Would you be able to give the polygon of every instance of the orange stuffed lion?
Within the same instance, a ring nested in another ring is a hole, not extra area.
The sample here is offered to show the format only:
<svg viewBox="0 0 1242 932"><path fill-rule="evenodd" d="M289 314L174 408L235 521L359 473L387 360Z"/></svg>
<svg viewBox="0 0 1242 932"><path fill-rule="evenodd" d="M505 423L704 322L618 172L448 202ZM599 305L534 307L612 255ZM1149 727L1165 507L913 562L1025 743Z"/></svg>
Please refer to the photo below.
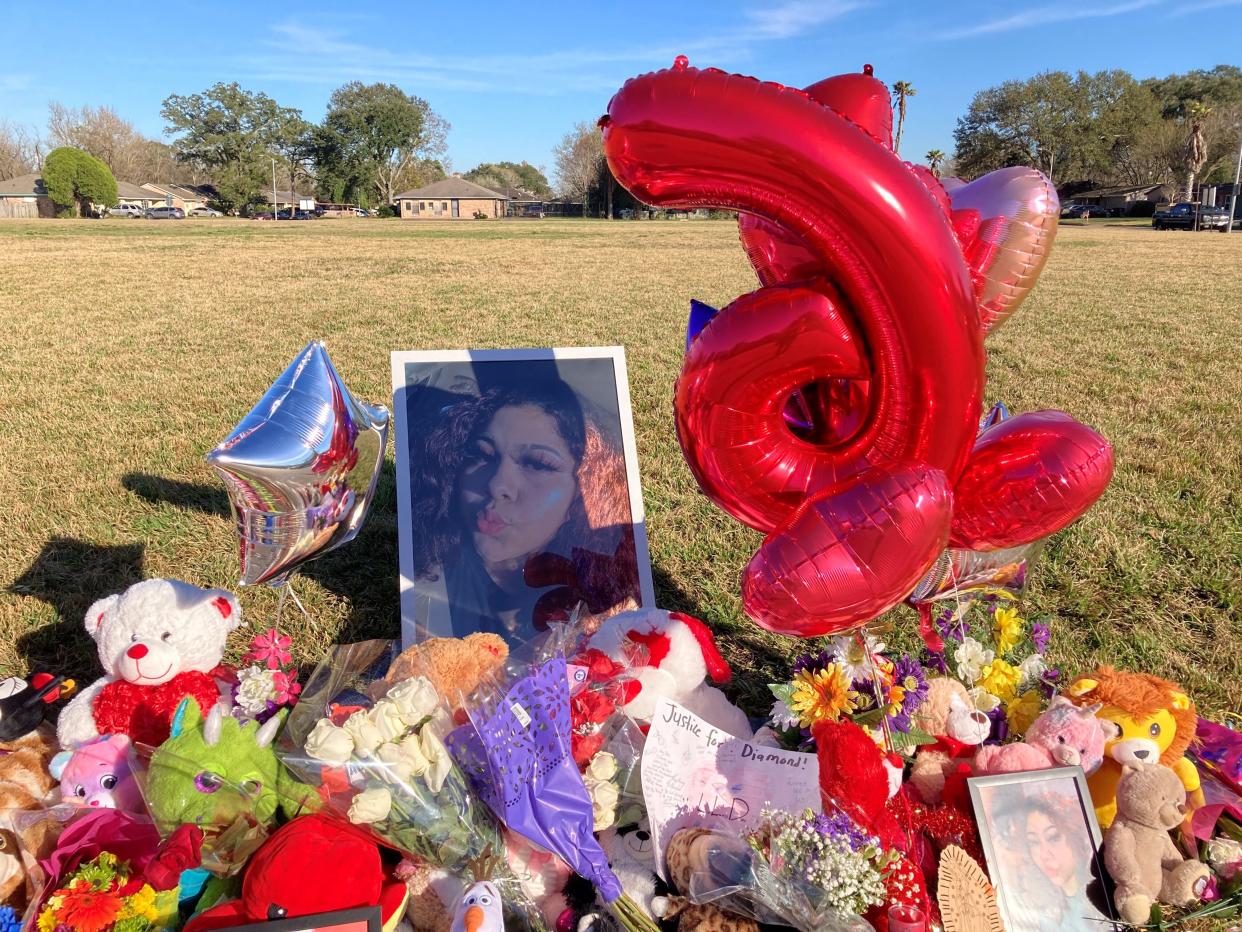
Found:
<svg viewBox="0 0 1242 932"><path fill-rule="evenodd" d="M1193 764L1183 756L1194 737L1197 725L1197 712L1192 701L1176 684L1151 675L1119 671L1106 665L1074 682L1068 689L1068 697L1079 707L1101 702L1097 717L1115 727L1116 732L1106 741L1103 764L1087 779L1100 828L1106 830L1116 816L1116 793L1124 765L1150 764L1157 761L1175 771L1192 800L1199 798L1200 778Z"/></svg>

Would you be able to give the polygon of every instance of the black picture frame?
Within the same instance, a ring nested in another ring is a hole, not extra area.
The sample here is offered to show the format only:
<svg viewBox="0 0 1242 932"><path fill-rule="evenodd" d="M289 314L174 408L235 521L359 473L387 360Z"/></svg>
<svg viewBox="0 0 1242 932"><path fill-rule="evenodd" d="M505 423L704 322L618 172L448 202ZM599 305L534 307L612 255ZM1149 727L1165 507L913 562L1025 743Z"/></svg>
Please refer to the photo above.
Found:
<svg viewBox="0 0 1242 932"><path fill-rule="evenodd" d="M1104 867L1101 849L1103 840L1083 770L1078 766L973 777L967 781L990 877L1007 932L1099 932L1120 928L1112 901L1112 887Z"/></svg>
<svg viewBox="0 0 1242 932"><path fill-rule="evenodd" d="M221 932L335 932L340 929L347 929L354 932L359 923L365 923L366 932L382 932L383 927L381 909L377 906L352 909L229 927Z"/></svg>

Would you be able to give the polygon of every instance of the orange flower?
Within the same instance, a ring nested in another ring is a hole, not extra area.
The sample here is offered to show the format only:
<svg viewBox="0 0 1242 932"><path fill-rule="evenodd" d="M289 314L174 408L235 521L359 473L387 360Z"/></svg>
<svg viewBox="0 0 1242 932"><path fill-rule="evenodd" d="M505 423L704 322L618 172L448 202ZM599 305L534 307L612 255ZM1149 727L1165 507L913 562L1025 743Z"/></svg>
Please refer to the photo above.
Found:
<svg viewBox="0 0 1242 932"><path fill-rule="evenodd" d="M121 899L108 892L95 891L87 885L85 890L81 889L81 884L75 882L65 897L58 914L60 922L72 928L77 932L103 932L115 922L123 907Z"/></svg>

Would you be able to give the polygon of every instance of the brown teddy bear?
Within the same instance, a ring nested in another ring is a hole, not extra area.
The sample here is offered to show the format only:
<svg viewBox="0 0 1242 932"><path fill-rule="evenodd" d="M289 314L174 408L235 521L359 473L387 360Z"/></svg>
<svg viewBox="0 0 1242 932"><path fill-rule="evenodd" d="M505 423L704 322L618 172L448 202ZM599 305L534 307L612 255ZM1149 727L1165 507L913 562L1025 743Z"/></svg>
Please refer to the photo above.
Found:
<svg viewBox="0 0 1242 932"><path fill-rule="evenodd" d="M914 714L913 723L916 728L937 739L936 744L921 746L912 769L910 781L925 803L932 805L940 804L948 775L960 772L969 775L971 762L978 746L987 738L992 724L987 716L977 710L965 686L951 678L942 677L929 680L927 697Z"/></svg>
<svg viewBox="0 0 1242 932"><path fill-rule="evenodd" d="M430 638L419 642L404 650L392 663L385 678L372 687L373 699L381 698L391 686L418 675L427 676L439 695L446 698L454 709L482 683L500 668L508 658L509 648L503 638L496 634L477 632L462 638Z"/></svg>
<svg viewBox="0 0 1242 932"><path fill-rule="evenodd" d="M49 763L56 750L55 743L43 728L14 741L0 744L0 904L12 906L20 915L32 890L28 870L30 863L49 854L61 827L61 820L50 818L35 821L25 818L25 814L43 808L55 784L48 771Z"/></svg>
<svg viewBox="0 0 1242 932"><path fill-rule="evenodd" d="M1122 920L1135 925L1146 924L1154 901L1181 907L1198 903L1209 879L1208 867L1197 861L1184 859L1169 835L1169 831L1178 827L1185 816L1186 792L1177 773L1163 764L1141 764L1124 766L1116 797L1116 815L1105 836L1104 862L1117 887L1114 900Z"/></svg>

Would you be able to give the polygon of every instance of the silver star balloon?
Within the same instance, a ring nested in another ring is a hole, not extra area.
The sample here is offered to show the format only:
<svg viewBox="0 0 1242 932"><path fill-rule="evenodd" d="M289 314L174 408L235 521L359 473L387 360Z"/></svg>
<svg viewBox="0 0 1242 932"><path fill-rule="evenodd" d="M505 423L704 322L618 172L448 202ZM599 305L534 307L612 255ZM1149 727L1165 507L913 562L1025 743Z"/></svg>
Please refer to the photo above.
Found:
<svg viewBox="0 0 1242 932"><path fill-rule="evenodd" d="M297 566L352 540L361 528L372 500L384 455L390 416L386 407L364 404L353 397L335 369L322 342L309 343L232 433L205 457L225 481L238 530L242 584L282 585Z"/></svg>

